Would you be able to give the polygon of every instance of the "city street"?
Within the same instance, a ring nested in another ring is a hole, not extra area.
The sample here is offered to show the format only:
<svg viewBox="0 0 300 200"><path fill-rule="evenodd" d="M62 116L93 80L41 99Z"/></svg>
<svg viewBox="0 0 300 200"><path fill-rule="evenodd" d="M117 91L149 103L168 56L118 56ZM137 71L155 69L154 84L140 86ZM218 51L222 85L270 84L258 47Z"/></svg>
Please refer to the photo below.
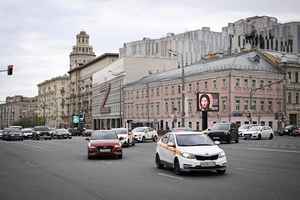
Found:
<svg viewBox="0 0 300 200"><path fill-rule="evenodd" d="M21 142L12 142L0 141L0 196L2 200L37 199L63 199L84 200L95 199L99 200L136 199L159 199L163 200L172 199L220 199L224 200L241 199L265 199L280 200L296 199L300 194L300 137L278 136L272 140L250 141L241 139L239 144L222 144L221 146L225 151L229 160L227 172L224 176L206 172L189 174L177 176L170 170L160 170L155 168L154 159L155 143L137 144L133 147L123 149L123 160L109 159L87 160L87 141L82 137L75 137L70 140L34 141L28 140Z"/></svg>

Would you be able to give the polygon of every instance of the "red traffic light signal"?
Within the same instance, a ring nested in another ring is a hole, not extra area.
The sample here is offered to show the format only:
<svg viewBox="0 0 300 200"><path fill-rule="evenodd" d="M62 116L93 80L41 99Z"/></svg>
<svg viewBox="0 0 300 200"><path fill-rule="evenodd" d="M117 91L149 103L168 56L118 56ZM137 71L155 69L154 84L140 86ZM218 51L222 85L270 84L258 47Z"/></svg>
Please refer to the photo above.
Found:
<svg viewBox="0 0 300 200"><path fill-rule="evenodd" d="M7 73L8 75L12 75L13 73L13 67L15 66L11 65L8 65L7 69Z"/></svg>

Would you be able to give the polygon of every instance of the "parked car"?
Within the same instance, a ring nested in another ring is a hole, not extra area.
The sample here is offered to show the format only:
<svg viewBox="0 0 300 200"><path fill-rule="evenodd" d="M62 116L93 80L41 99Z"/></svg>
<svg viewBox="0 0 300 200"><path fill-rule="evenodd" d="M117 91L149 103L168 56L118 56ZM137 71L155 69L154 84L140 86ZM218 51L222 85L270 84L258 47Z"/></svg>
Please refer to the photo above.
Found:
<svg viewBox="0 0 300 200"><path fill-rule="evenodd" d="M245 139L259 139L257 140L264 139L273 139L274 135L274 132L272 128L268 126L254 126L249 129L250 130L245 131L244 136Z"/></svg>
<svg viewBox="0 0 300 200"><path fill-rule="evenodd" d="M195 132L183 131L181 132L172 132L168 133L161 137L157 144L156 149L155 159L156 167L160 169L166 166L173 168L176 174L180 174L183 172L197 171L204 170L215 171L220 174L224 174L226 171L227 159L224 151L215 144L220 144L219 140L214 142L206 135L199 132Z"/></svg>
<svg viewBox="0 0 300 200"><path fill-rule="evenodd" d="M93 131L92 129L86 129L82 132L82 136L89 137L90 137Z"/></svg>
<svg viewBox="0 0 300 200"><path fill-rule="evenodd" d="M31 139L33 134L33 129L31 128L26 128L22 129L22 131L24 139Z"/></svg>
<svg viewBox="0 0 300 200"><path fill-rule="evenodd" d="M127 130L129 129L125 128L118 128L114 129L111 129L117 134L118 138L120 141L122 145L123 146L127 146L127 147L131 145L132 146L136 145L135 144L135 140L132 133Z"/></svg>
<svg viewBox="0 0 300 200"><path fill-rule="evenodd" d="M53 138L60 139L68 139L66 138L70 139L72 138L71 133L70 133L65 129L56 129L53 134Z"/></svg>
<svg viewBox="0 0 300 200"><path fill-rule="evenodd" d="M82 136L82 134L84 131L85 130L77 127L73 127L75 128L69 128L68 130L71 134L73 136Z"/></svg>
<svg viewBox="0 0 300 200"><path fill-rule="evenodd" d="M300 127L295 129L294 129L292 133L292 136L296 136L294 137L299 136L300 136Z"/></svg>
<svg viewBox="0 0 300 200"><path fill-rule="evenodd" d="M23 141L24 138L23 137L22 131L20 129L16 128L5 128L3 132L3 136L2 136L3 138L1 139L9 141L14 140L19 140Z"/></svg>
<svg viewBox="0 0 300 200"><path fill-rule="evenodd" d="M216 123L207 131L207 135L213 140L224 141L228 143L231 143L231 141L235 141L237 143L239 142L238 129L235 123Z"/></svg>
<svg viewBox="0 0 300 200"><path fill-rule="evenodd" d="M122 146L119 140L115 131L109 130L97 130L92 133L91 138L87 138L88 142L88 159L89 159L97 157L116 157L120 159L122 158Z"/></svg>
<svg viewBox="0 0 300 200"><path fill-rule="evenodd" d="M137 127L132 130L132 134L134 135L134 139L139 142L145 142L147 140L153 140L155 142L157 141L158 137L157 131L155 129L148 127Z"/></svg>
<svg viewBox="0 0 300 200"><path fill-rule="evenodd" d="M283 130L279 132L279 134L280 136L285 135L292 135L293 131L293 130L297 128L295 125L289 125L285 126Z"/></svg>
<svg viewBox="0 0 300 200"><path fill-rule="evenodd" d="M245 124L243 125L238 128L238 132L240 137L244 137L244 132L248 130L250 130L248 129L252 127L256 125L250 124L252 125L246 124Z"/></svg>
<svg viewBox="0 0 300 200"><path fill-rule="evenodd" d="M0 130L0 139L2 139L3 134L3 130Z"/></svg>
<svg viewBox="0 0 300 200"><path fill-rule="evenodd" d="M32 139L37 140L43 139L48 140L48 139L51 140L52 138L51 129L49 127L45 126L35 126L33 130L33 132Z"/></svg>

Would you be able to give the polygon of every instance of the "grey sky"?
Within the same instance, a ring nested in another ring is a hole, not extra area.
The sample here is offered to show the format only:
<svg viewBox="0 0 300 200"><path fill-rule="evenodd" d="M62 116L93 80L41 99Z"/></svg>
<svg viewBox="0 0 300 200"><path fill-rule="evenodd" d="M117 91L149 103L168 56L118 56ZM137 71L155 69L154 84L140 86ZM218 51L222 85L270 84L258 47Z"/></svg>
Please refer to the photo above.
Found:
<svg viewBox="0 0 300 200"><path fill-rule="evenodd" d="M85 30L90 36L90 42L97 56L106 52L117 52L124 42L139 40L143 37L158 38L164 36L168 32L180 33L185 31L198 29L204 26L209 26L214 31L218 31L229 22L233 22L239 19L257 15L266 15L278 17L279 22L300 21L300 0L261 0L257 2L253 1L229 0L224 1L180 0L80 0L44 0L40 1L30 0L9 0L0 2L0 61L1 69L9 64L15 64L14 76L8 77L5 72L0 74L0 101L5 99L5 97L17 94L27 96L37 95L37 84L47 79L67 73L69 66L69 54L75 42L75 35L81 30Z"/></svg>

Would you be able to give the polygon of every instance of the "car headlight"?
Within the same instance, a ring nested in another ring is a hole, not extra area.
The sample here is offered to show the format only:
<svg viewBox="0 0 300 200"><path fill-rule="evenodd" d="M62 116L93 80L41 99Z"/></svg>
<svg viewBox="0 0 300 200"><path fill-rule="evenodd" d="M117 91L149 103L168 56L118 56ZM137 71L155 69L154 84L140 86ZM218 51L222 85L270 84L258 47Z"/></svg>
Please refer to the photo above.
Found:
<svg viewBox="0 0 300 200"><path fill-rule="evenodd" d="M218 157L221 158L225 157L225 152L223 151L221 152L220 152Z"/></svg>
<svg viewBox="0 0 300 200"><path fill-rule="evenodd" d="M195 159L195 156L193 154L185 152L183 152L181 153L182 157L189 159Z"/></svg>
<svg viewBox="0 0 300 200"><path fill-rule="evenodd" d="M88 143L88 147L91 148L97 148L95 147L90 143Z"/></svg>
<svg viewBox="0 0 300 200"><path fill-rule="evenodd" d="M120 148L121 146L120 142L119 144L115 144L114 147L115 148Z"/></svg>

